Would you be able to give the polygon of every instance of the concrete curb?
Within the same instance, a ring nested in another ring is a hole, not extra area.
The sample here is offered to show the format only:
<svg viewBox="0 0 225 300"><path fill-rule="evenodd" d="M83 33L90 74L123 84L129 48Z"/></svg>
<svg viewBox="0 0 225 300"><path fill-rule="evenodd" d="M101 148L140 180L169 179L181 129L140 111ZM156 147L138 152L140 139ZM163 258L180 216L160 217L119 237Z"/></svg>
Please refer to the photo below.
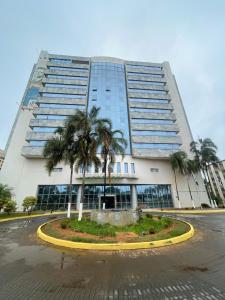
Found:
<svg viewBox="0 0 225 300"><path fill-rule="evenodd" d="M55 238L43 233L42 228L47 224L54 221L47 222L38 227L37 236L44 241L54 245L73 249L94 250L112 251L117 250L131 250L144 249L148 249L167 246L172 245L183 242L191 238L194 234L194 230L193 226L189 223L184 221L178 220L180 221L188 225L189 225L190 229L187 233L173 238L155 241L149 242L126 243L122 243L114 244L116 243L108 244L86 243L78 242L74 242L66 240Z"/></svg>
<svg viewBox="0 0 225 300"><path fill-rule="evenodd" d="M155 210L147 209L142 210L145 212L149 212L153 213L155 212L176 214L219 214L224 213L225 215L225 211L224 209L220 210L216 209L217 210L169 210L163 209L162 211L160 210Z"/></svg>

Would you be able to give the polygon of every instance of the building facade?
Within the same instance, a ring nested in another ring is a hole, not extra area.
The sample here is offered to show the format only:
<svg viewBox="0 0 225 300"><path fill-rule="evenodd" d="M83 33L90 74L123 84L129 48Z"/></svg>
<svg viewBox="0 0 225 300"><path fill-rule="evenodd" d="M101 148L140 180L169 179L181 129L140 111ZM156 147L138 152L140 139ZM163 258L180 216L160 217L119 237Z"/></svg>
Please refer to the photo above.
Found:
<svg viewBox="0 0 225 300"><path fill-rule="evenodd" d="M169 160L170 154L179 150L183 150L190 154L189 147L192 137L175 79L168 62L154 63L131 61L107 57L81 57L50 54L42 50L37 62L34 66L20 107L7 144L6 157L0 177L0 181L8 184L13 187L16 200L20 209L23 198L28 195L36 195L38 199L38 208L43 209L47 208L60 209L66 208L68 200L69 167L60 163L50 177L45 169L45 161L42 156L43 147L47 140L53 136L55 129L59 126L64 126L65 119L74 113L76 109L89 110L94 105L101 108L100 117L111 118L114 129L119 129L123 131L128 143L124 159L118 156L113 169L111 184L107 186L107 196L112 198L111 205L116 208L146 207L189 207L193 206L185 177L177 174L178 180L177 185L180 198L180 205L178 202L173 172ZM87 174L85 190L84 209L102 207L103 175L100 169L98 173L91 167ZM197 175L195 180L190 178L191 189L196 207L203 203L208 203L208 199L201 176ZM73 208L79 205L81 190L81 173L75 174L73 180Z"/></svg>
<svg viewBox="0 0 225 300"><path fill-rule="evenodd" d="M211 164L208 165L208 170L210 185L212 189L214 195L215 195L221 199L223 203L224 206L225 204L225 160L223 160L217 163Z"/></svg>
<svg viewBox="0 0 225 300"><path fill-rule="evenodd" d="M4 151L0 149L0 170L1 170L4 160L4 155L5 157L4 152Z"/></svg>

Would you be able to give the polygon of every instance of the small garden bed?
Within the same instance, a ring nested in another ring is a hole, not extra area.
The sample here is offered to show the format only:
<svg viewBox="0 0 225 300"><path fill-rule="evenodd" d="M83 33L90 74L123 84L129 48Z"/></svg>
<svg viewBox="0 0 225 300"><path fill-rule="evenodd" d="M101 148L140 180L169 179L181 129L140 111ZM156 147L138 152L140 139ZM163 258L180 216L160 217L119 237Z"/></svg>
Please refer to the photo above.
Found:
<svg viewBox="0 0 225 300"><path fill-rule="evenodd" d="M110 224L101 225L90 220L89 216L84 216L81 222L76 219L63 219L52 222L45 225L41 230L46 234L56 238L77 242L96 243L126 243L143 242L167 239L184 234L190 229L188 225L180 221L174 219L163 217L147 214L142 216L137 224L122 227L109 225Z"/></svg>

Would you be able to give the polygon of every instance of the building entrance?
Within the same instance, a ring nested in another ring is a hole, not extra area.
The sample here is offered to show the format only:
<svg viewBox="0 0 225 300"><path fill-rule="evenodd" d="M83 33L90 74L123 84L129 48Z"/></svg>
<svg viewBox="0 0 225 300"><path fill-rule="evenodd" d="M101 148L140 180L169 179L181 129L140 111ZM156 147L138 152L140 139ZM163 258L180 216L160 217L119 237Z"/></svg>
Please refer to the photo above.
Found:
<svg viewBox="0 0 225 300"><path fill-rule="evenodd" d="M116 201L115 196L101 196L101 203L102 207L104 202L105 204L105 209L115 209L116 207Z"/></svg>

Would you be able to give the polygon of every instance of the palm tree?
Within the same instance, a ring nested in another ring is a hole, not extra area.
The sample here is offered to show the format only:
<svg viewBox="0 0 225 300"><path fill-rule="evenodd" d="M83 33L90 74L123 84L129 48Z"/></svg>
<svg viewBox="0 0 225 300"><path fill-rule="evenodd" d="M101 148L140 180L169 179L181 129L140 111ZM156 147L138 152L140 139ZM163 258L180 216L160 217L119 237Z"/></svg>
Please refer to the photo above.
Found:
<svg viewBox="0 0 225 300"><path fill-rule="evenodd" d="M98 143L101 147L101 154L103 161L104 183L104 198L105 200L106 190L107 166L108 164L108 168L109 182L110 184L110 178L112 166L115 164L115 159L116 155L121 155L123 158L125 154L125 150L127 146L127 142L121 130L114 130L113 131L111 122L107 124L99 124L98 128L97 129L98 139Z"/></svg>
<svg viewBox="0 0 225 300"><path fill-rule="evenodd" d="M186 153L183 151L178 151L170 155L170 162L174 173L175 183L177 195L178 202L179 204L179 208L181 208L181 204L179 195L177 181L176 170L177 170L182 174L184 174L185 166L185 161L187 157Z"/></svg>
<svg viewBox="0 0 225 300"><path fill-rule="evenodd" d="M196 164L198 164L199 168L202 172L204 177L204 181L207 193L210 200L211 202L211 195L209 194L213 194L213 190L210 184L208 172L208 164L218 162L219 160L217 156L217 147L212 141L209 137L204 139L198 139L197 141L193 141L190 145L190 150L193 154L194 152ZM208 187L209 188L211 189L209 191Z"/></svg>
<svg viewBox="0 0 225 300"><path fill-rule="evenodd" d="M75 132L75 128L69 127L67 121L65 124L66 128L59 128L55 131L56 135L51 138L45 145L43 152L43 156L47 159L46 162L46 168L49 174L50 175L56 165L62 161L66 164L68 164L70 168L69 196L68 205L67 217L70 218L70 214L72 199L72 182L74 165L77 157L78 151L77 143L74 137Z"/></svg>
<svg viewBox="0 0 225 300"><path fill-rule="evenodd" d="M97 156L97 152L99 144L98 143L98 128L111 124L111 120L98 118L98 116L100 109L93 106L89 112L80 111L75 115L70 118L70 126L77 128L77 143L79 150L77 157L76 166L76 172L80 169L82 170L82 180L81 199L81 203L83 203L84 193L85 179L87 168L93 165L96 169L101 165L101 161Z"/></svg>

